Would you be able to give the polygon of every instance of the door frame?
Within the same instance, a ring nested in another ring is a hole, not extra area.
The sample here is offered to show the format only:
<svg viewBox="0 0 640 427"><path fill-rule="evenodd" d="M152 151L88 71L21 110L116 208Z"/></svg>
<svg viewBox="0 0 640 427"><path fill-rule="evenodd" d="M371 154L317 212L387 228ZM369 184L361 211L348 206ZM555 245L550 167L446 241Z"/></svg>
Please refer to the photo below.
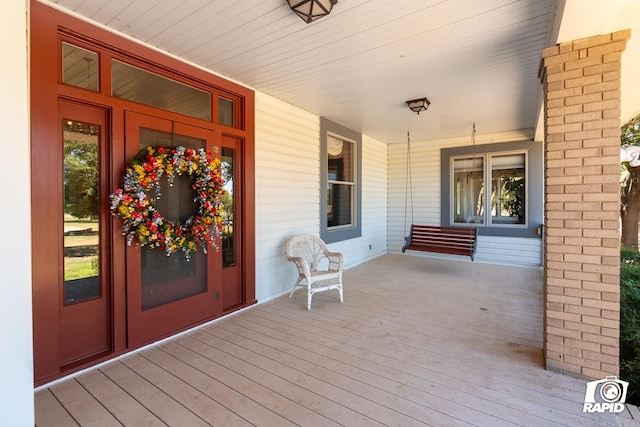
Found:
<svg viewBox="0 0 640 427"><path fill-rule="evenodd" d="M190 85L235 99L238 119L234 127L215 123L217 116L216 104L212 103L214 121L206 123L215 131L235 136L242 141L243 186L238 194L243 203L242 279L243 303L223 311L223 315L255 303L255 96L254 91L139 43L122 37L69 15L35 0L30 0L30 31L29 36L31 152L32 262L34 381L37 386L133 350L127 343L126 308L126 244L121 233L113 232L110 238L110 258L112 270L113 346L111 353L87 363L62 369L59 362L59 261L62 249L51 245L61 239L47 214L51 206L56 206L60 193L50 187L59 175L51 166L56 156L56 139L58 122L57 103L60 98L75 100L107 109L112 127L110 160L108 181L111 189L119 188L127 160L124 148L124 111L128 109L156 116L157 109L111 97L109 65L111 59L117 58ZM100 88L95 92L62 83L62 61L60 47L62 39L99 52ZM204 121L165 111L163 115L198 127ZM112 218L113 231L122 225Z"/></svg>

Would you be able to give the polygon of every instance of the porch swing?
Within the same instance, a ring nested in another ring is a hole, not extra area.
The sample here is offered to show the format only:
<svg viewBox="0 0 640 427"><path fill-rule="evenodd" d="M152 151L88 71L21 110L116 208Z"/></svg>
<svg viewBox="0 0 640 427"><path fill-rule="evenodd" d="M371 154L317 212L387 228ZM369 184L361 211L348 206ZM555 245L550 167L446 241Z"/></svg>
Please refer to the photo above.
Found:
<svg viewBox="0 0 640 427"><path fill-rule="evenodd" d="M424 225L414 224L413 199L411 164L410 133L407 131L407 160L405 184L404 230L407 230L407 217L409 204L411 211L411 226L409 235L405 237L405 243L402 249L402 254L408 250L466 256L469 256L473 262L476 249L477 227L459 227ZM410 108L418 113L427 109L414 110L411 103L415 101L406 101ZM475 122L472 137L473 143L475 147ZM475 202L475 186L473 186L472 202Z"/></svg>

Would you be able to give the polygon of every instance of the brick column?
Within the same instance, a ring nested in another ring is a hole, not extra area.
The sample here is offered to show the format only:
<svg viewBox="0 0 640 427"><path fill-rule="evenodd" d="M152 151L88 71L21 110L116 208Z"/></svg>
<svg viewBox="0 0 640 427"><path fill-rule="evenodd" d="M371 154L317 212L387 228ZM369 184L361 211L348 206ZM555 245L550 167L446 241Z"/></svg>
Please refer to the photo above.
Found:
<svg viewBox="0 0 640 427"><path fill-rule="evenodd" d="M544 50L542 55L541 78L544 86L545 148L545 202L544 207L546 230L544 245L545 271L544 352L547 369L593 378L619 374L619 259L620 237L619 227L620 209L620 95L621 55L631 34L629 30L617 32L563 43Z"/></svg>

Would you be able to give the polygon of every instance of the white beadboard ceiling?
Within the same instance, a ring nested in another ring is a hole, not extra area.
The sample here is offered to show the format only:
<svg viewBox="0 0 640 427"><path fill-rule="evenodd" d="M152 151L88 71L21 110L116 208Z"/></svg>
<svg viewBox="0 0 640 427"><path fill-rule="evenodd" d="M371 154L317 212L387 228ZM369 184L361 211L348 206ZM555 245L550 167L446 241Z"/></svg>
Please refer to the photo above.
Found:
<svg viewBox="0 0 640 427"><path fill-rule="evenodd" d="M567 23L573 18L561 14L572 2L581 6L594 2L610 5L612 16L627 14L636 0L572 0L564 1L548 0L339 0L330 15L307 25L289 9L285 0L54 0L43 2L104 26L312 112L387 143L404 142L409 129L414 140L466 137L470 135L472 123L476 122L479 135L520 134L533 139L540 112L541 88L538 73L542 49L555 44L561 27L566 38L584 31L588 23L582 22L572 31ZM404 101L425 96L431 101L431 108L418 116L408 110ZM579 37L599 34L603 24L591 14L593 32ZM617 17L606 22L613 32L630 26L615 28Z"/></svg>

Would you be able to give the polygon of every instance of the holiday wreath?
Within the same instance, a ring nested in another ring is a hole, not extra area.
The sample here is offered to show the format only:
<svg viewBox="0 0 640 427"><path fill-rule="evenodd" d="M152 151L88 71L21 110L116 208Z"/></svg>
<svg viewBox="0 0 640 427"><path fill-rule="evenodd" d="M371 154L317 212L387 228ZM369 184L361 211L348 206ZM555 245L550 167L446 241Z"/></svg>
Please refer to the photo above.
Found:
<svg viewBox="0 0 640 427"><path fill-rule="evenodd" d="M149 147L141 152L128 164L123 180L123 188L118 189L110 195L110 209L112 214L123 221L123 233L129 246L134 242L138 245L165 250L168 256L177 251L182 250L187 258L200 246L206 254L208 244L218 249L215 240L220 237L222 227L221 196L225 193L219 159L213 159L211 154L202 149L194 149L182 147L162 147ZM165 176L171 186L176 176L187 174L193 177L192 189L195 195L194 201L198 204L197 213L181 223L167 219L154 207L154 203L161 195L161 178Z"/></svg>

